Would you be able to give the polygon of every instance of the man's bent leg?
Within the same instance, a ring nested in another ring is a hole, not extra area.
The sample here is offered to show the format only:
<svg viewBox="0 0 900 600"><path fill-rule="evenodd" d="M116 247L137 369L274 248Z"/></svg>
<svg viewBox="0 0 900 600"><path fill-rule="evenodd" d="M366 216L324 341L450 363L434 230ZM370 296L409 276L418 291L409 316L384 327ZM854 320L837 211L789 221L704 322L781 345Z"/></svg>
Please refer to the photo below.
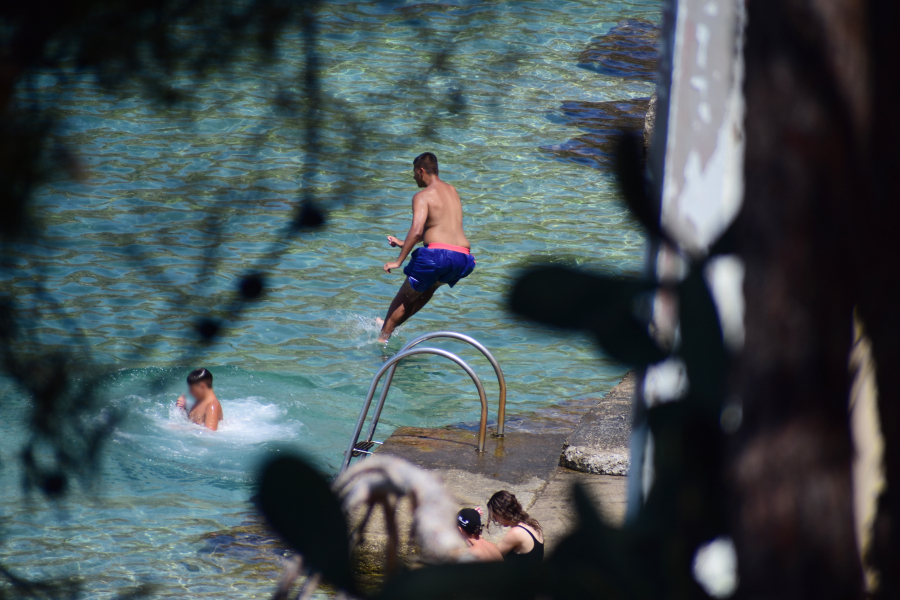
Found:
<svg viewBox="0 0 900 600"><path fill-rule="evenodd" d="M387 342L396 327L403 323L412 313L412 308L413 302L422 294L414 290L407 279L404 282L392 302L389 308L382 327L381 333L378 339L379 342Z"/></svg>
<svg viewBox="0 0 900 600"><path fill-rule="evenodd" d="M378 341L383 343L388 341L395 328L399 326L416 313L430 300L436 289L442 284L438 283L424 292L417 292L413 288L406 279L389 307Z"/></svg>
<svg viewBox="0 0 900 600"><path fill-rule="evenodd" d="M421 294L413 301L410 314L406 317L407 319L415 314L428 303L438 288L444 284L440 283L436 283L436 284Z"/></svg>

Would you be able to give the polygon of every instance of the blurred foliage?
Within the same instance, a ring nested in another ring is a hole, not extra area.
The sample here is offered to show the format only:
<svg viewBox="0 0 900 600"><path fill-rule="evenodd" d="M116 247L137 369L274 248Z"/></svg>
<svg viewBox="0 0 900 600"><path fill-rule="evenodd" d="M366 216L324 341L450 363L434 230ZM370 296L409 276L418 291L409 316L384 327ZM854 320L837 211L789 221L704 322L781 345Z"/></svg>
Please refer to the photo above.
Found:
<svg viewBox="0 0 900 600"><path fill-rule="evenodd" d="M348 546L349 532L339 501L331 492L328 482L313 468L297 458L287 456L278 458L268 463L263 470L259 486L259 502L263 513L282 538L302 556L306 565L323 575L325 580L342 589L354 591L354 584L350 567Z"/></svg>
<svg viewBox="0 0 900 600"><path fill-rule="evenodd" d="M729 357L724 344L720 322L704 272L706 264L726 247L714 245L709 255L690 256L661 225L658 204L649 196L641 155L641 140L636 133L620 137L614 167L624 200L655 244L664 243L679 253L688 265L687 277L680 281L617 278L554 266L534 266L525 271L510 293L511 311L549 326L590 331L606 353L640 369L669 357L684 363L690 388L681 401L662 404L637 413L636 426L646 421L654 438L653 455L647 458L653 468L654 482L635 519L619 531L604 525L582 493L576 491L575 499L582 525L576 533L562 543L547 563L566 574L559 579L566 592L550 591L552 597L618 598L707 597L691 576L691 560L699 546L727 532L722 471L724 440L720 419L725 399ZM679 339L672 347L662 347L649 330L648 300L662 289L678 298ZM591 582L578 583L585 573L591 573Z"/></svg>
<svg viewBox="0 0 900 600"><path fill-rule="evenodd" d="M289 29L302 31L308 51L299 77L305 94L307 137L313 137L318 83L315 55L315 1L248 0L243 2L208 0L144 0L133 2L90 0L66 2L48 1L3 3L0 7L0 269L17 269L14 253L17 244L39 244L43 234L41 216L34 206L34 195L43 183L62 177L79 177L83 169L77 155L59 131L58 97L35 94L34 89L37 77L52 77L59 83L88 74L111 95L135 84L150 98L164 105L181 106L192 99L190 91L173 83L186 75L197 85L215 73L227 71L237 60L247 60L249 50L261 61L275 61L278 37ZM33 282L38 301L27 304L10 289L0 288L0 301L4 306L0 330L0 362L5 373L32 399L31 438L21 454L26 473L26 490L37 488L53 498L64 494L71 476L80 475L86 482L93 473L102 443L120 416L105 407L98 390L104 379L104 370L92 361L90 346L74 318L66 317L69 350L46 353L31 326L45 313L64 313L44 285L39 269ZM264 295L265 274L252 270L238 283L231 305L222 314L196 322L197 344L186 349L183 362L190 362L210 341L224 333L226 324L239 318L247 304ZM285 237L298 230L319 227L325 215L313 198L298 201L296 221L285 225ZM208 222L216 237L204 265L208 272L216 268L213 251L222 241L224 219L219 215ZM149 273L148 264L138 249L129 249L136 269ZM190 301L183 290L181 302Z"/></svg>

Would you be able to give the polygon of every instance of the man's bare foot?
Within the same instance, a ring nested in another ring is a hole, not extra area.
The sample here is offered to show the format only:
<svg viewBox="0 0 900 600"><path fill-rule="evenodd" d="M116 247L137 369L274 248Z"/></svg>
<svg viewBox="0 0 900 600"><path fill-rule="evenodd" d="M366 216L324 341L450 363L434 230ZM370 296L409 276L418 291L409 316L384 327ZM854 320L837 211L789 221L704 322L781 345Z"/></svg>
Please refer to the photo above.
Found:
<svg viewBox="0 0 900 600"><path fill-rule="evenodd" d="M383 333L378 337L377 342L380 343L387 344L390 336L385 337ZM385 320L381 318L376 317L375 321L377 326L383 327Z"/></svg>

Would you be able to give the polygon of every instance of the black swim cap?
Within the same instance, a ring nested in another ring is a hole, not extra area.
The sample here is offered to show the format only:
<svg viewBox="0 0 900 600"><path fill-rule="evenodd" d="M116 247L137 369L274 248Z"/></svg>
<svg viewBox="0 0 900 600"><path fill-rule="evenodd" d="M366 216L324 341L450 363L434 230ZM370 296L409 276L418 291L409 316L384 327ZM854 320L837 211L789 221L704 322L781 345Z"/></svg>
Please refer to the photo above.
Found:
<svg viewBox="0 0 900 600"><path fill-rule="evenodd" d="M479 535L482 529L480 514L475 510L471 508L465 508L460 510L457 516L458 525L467 533L471 535Z"/></svg>

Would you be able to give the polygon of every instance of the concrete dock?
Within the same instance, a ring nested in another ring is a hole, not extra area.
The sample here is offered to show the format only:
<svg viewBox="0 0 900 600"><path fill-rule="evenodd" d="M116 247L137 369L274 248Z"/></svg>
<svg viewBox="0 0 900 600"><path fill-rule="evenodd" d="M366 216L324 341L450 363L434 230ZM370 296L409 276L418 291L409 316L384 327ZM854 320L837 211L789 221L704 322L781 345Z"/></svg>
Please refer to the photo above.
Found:
<svg viewBox="0 0 900 600"><path fill-rule="evenodd" d="M428 428L401 427L394 432L377 451L400 457L438 474L460 507L486 507L487 500L499 489L514 493L527 511L541 523L549 552L576 523L571 496L572 486L577 483L583 487L610 523L621 523L625 512L628 447L631 419L631 396L634 390L634 376L629 374L603 398L584 398L508 420L505 438L488 437L484 454L477 453L477 429L468 425ZM379 576L384 553L384 541L380 521L376 519L364 546L355 554L359 571L371 577ZM484 536L496 542L505 532L494 525ZM407 561L414 562L417 549L404 543L403 554ZM405 511L401 511L401 529L409 525L402 522Z"/></svg>

